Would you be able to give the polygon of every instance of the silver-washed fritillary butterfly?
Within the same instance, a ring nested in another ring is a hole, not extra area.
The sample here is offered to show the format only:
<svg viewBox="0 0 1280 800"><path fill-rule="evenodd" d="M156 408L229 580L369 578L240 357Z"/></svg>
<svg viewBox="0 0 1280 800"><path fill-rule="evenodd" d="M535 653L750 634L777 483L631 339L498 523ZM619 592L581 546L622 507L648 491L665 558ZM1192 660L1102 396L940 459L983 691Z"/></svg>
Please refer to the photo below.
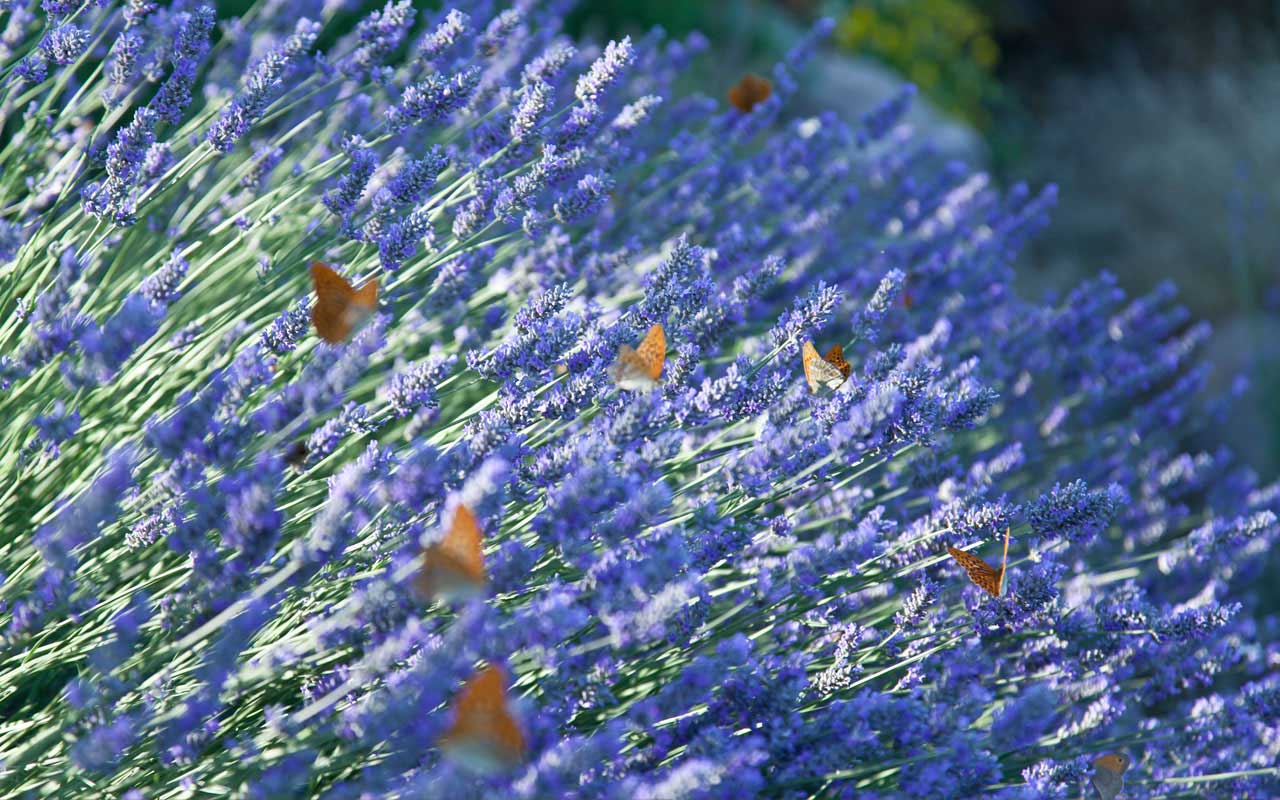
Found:
<svg viewBox="0 0 1280 800"><path fill-rule="evenodd" d="M966 571L971 581L992 596L998 598L1003 592L1003 585L1007 563L1009 540L1011 531L1007 527L1001 567L997 570L981 558L971 553L948 546L948 552Z"/></svg>
<svg viewBox="0 0 1280 800"><path fill-rule="evenodd" d="M833 390L839 387L848 377L852 370L851 365L844 359L842 346L838 344L832 346L825 355L820 357L812 342L807 340L802 348L802 363L806 380L812 393L816 393L822 387Z"/></svg>
<svg viewBox="0 0 1280 800"><path fill-rule="evenodd" d="M666 340L663 325L655 323L650 328L641 343L635 348L625 344L620 346L617 358L609 371L610 377L620 389L647 391L656 387L660 379L666 356Z"/></svg>

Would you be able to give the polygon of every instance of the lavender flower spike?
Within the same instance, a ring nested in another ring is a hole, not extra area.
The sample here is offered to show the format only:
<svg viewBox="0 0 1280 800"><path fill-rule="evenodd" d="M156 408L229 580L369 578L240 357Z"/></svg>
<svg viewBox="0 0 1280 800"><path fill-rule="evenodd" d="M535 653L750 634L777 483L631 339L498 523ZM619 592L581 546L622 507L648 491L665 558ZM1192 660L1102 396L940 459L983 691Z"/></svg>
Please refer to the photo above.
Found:
<svg viewBox="0 0 1280 800"><path fill-rule="evenodd" d="M0 209L0 699L0 796L364 798L1076 798L1096 787L1119 796L1280 797L1275 767L1280 706L1280 619L1268 583L1280 539L1280 479L1227 446L1220 432L1246 424L1247 380L1215 381L1210 337L1169 286L1132 299L1107 275L1044 301L1022 295L1023 250L1045 223L1054 192L1010 187L936 156L902 121L914 88L845 114L801 107L802 70L834 23L820 20L772 70L773 95L749 114L726 110L695 58L710 42L655 32L602 46L566 35L570 0L383 1L357 14L346 0L251 0L235 19L177 0L127 0L122 7L48 0L9 8L0 44L10 105L0 177L17 195ZM437 576L453 575L469 590L442 602ZM615 380L625 360L644 381Z"/></svg>

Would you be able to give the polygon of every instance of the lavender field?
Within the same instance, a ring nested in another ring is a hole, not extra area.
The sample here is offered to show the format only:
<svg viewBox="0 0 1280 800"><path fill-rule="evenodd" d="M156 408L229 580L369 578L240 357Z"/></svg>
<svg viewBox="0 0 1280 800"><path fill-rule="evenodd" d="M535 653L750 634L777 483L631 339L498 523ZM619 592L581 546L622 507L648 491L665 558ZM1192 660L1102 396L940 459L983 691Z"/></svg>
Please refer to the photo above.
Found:
<svg viewBox="0 0 1280 800"><path fill-rule="evenodd" d="M326 798L796 798L1280 798L1280 622L1259 592L1273 583L1280 484L1222 445L1250 379L1214 373L1211 329L1182 308L1172 286L1132 298L1104 271L1059 298L1040 302L1014 289L1022 253L1053 212L1054 186L998 188L989 176L943 155L904 119L917 92L908 85L847 123L794 102L833 24L823 21L784 59L735 85L700 85L692 63L717 56L703 36L574 40L563 31L573 0L466 0L356 8L339 0L261 0L235 19L196 2L0 0L0 798Z"/></svg>

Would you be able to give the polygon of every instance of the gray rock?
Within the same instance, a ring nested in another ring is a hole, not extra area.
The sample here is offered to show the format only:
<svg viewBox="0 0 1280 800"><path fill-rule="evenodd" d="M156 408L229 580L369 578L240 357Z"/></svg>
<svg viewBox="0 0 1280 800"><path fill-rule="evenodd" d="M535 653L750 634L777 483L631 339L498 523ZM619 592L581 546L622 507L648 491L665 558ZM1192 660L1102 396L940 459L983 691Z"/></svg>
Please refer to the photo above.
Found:
<svg viewBox="0 0 1280 800"><path fill-rule="evenodd" d="M803 101L815 110L830 109L851 125L856 125L863 114L897 92L905 82L903 78L885 67L868 59L847 56L831 52L822 52L810 62L807 70ZM988 163L989 155L984 141L974 129L941 111L921 95L917 94L907 120L921 136L934 144L943 156L962 160L973 167L981 169Z"/></svg>

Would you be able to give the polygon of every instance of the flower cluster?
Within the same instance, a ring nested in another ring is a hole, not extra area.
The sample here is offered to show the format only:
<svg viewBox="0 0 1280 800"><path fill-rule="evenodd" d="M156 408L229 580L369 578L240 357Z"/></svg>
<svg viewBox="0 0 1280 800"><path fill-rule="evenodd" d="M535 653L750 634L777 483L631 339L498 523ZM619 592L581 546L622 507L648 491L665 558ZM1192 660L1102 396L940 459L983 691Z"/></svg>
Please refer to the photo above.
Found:
<svg viewBox="0 0 1280 800"><path fill-rule="evenodd" d="M798 118L792 110L807 58L831 27L822 24L773 70L774 94L746 112L723 101L727 86L695 87L702 37L571 44L561 31L569 0L450 0L437 12L394 0L352 24L341 2L260 0L241 19L217 21L208 6L110 1L11 11L0 70L0 180L14 190L0 222L0 608L0 796L194 797L1042 798L1080 797L1105 752L1126 765L1124 797L1279 796L1280 624L1256 591L1279 531L1280 489L1210 442L1235 396L1211 392L1200 350L1207 336L1165 291L1130 300L1104 275L1058 301L1028 302L1012 286L1020 249L1044 222L1054 191L1008 190L939 158L903 124L910 88L847 125L830 113ZM499 665L505 692L505 768L481 773L453 747L480 666ZM466 597L420 591L429 558L451 544L459 520L481 553L448 551L471 570ZM799 352L806 341L844 347L828 382L810 389ZM351 332L344 342L317 337L312 320ZM310 278L314 260L334 267L323 286ZM1008 565L993 566L1008 531Z"/></svg>

